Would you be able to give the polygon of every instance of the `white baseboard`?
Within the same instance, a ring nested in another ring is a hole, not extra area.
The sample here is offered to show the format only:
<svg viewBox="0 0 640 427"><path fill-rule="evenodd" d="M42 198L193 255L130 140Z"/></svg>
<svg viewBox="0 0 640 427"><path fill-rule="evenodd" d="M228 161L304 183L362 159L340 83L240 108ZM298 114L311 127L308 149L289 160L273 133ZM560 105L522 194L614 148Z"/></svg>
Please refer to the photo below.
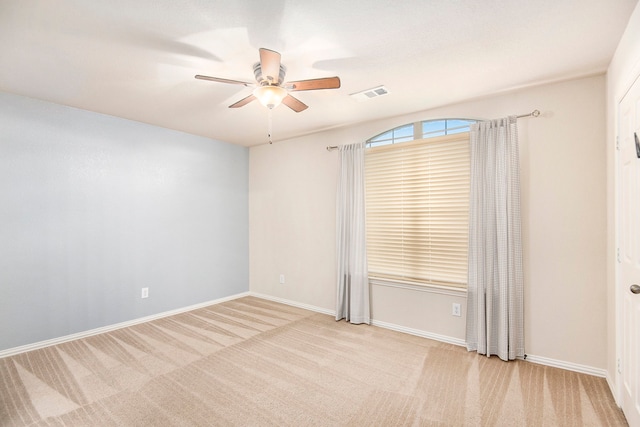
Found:
<svg viewBox="0 0 640 427"><path fill-rule="evenodd" d="M443 342L459 346L465 346L465 341L460 339L444 335L437 334L429 332L402 326L385 322L379 321L372 319L371 325L384 328L417 336L441 342Z"/></svg>
<svg viewBox="0 0 640 427"><path fill-rule="evenodd" d="M610 388L612 383L608 378L606 370L584 365L538 356L527 354L526 361L552 367L555 367L572 371L600 377L607 378ZM371 325L426 338L459 346L466 347L465 341L461 339L420 330L372 319ZM260 298L316 312L335 316L335 311L272 296L253 292L249 295Z"/></svg>
<svg viewBox="0 0 640 427"><path fill-rule="evenodd" d="M608 370L605 378L616 403L620 408L622 402L621 402L618 389L615 385L616 384L613 378L610 377Z"/></svg>
<svg viewBox="0 0 640 427"><path fill-rule="evenodd" d="M427 332L423 331L372 319L371 325L422 337L431 339L456 345L464 346L465 344L463 340L447 336ZM335 316L335 310L330 310L281 298L270 296L268 295L251 292L251 295L260 298L312 311L333 316Z"/></svg>
<svg viewBox="0 0 640 427"><path fill-rule="evenodd" d="M0 358L2 358L59 344L115 330L158 319L213 305L250 295L249 291L238 294L189 306L160 313L128 321L102 327L52 339L12 348L0 351Z"/></svg>
<svg viewBox="0 0 640 427"><path fill-rule="evenodd" d="M174 315L247 296L252 296L319 313L335 316L335 311L320 307L253 292L245 292L239 294L164 312L120 323L52 339L0 351L0 358L12 356L17 354L39 349L58 344L107 332ZM610 388L614 391L613 383L609 377L606 370L544 357L527 354L526 361L539 364L606 378ZM426 338L459 346L465 346L465 340L393 324L372 319L371 325Z"/></svg>
<svg viewBox="0 0 640 427"><path fill-rule="evenodd" d="M331 310L307 304L297 302L264 294L253 292L248 293L255 297L271 301L276 302L295 307L333 316L335 317L335 310Z"/></svg>
<svg viewBox="0 0 640 427"><path fill-rule="evenodd" d="M549 358L527 354L526 358L525 360L530 362L547 366L559 368L576 372L600 377L607 378L607 370L593 367Z"/></svg>

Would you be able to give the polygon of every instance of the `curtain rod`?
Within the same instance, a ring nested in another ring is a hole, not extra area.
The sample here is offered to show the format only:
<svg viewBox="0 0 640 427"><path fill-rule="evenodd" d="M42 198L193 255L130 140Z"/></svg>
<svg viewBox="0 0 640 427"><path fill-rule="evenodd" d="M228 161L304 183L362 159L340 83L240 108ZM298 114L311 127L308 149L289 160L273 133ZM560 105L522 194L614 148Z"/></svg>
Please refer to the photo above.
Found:
<svg viewBox="0 0 640 427"><path fill-rule="evenodd" d="M515 117L520 118L533 117L537 117L541 114L539 110L535 109L537 110L533 110L531 113L522 115L518 115Z"/></svg>
<svg viewBox="0 0 640 427"><path fill-rule="evenodd" d="M536 117L540 116L540 114L541 114L539 110L535 109L530 113L521 115L517 115L516 118ZM327 146L326 149L327 151L331 151L339 148L339 146Z"/></svg>

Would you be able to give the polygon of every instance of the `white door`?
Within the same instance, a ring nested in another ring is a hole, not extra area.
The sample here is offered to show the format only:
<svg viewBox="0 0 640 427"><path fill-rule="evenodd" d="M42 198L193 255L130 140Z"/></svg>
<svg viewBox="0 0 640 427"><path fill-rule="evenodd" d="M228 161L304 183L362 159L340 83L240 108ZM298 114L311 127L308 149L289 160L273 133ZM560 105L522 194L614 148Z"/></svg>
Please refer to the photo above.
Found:
<svg viewBox="0 0 640 427"><path fill-rule="evenodd" d="M617 210L619 265L617 283L621 314L621 367L622 395L621 399L622 407L630 426L640 426L640 255L640 78L635 83L619 104L618 131L619 152L617 162L618 184Z"/></svg>

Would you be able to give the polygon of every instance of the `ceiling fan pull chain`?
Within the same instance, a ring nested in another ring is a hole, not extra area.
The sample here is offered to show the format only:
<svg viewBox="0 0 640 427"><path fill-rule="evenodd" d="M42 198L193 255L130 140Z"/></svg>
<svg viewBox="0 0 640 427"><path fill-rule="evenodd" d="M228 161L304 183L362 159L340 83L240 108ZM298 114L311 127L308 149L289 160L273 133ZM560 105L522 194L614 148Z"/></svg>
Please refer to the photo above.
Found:
<svg viewBox="0 0 640 427"><path fill-rule="evenodd" d="M272 138L272 109L269 109L268 112L268 138L269 144L272 144L273 143Z"/></svg>

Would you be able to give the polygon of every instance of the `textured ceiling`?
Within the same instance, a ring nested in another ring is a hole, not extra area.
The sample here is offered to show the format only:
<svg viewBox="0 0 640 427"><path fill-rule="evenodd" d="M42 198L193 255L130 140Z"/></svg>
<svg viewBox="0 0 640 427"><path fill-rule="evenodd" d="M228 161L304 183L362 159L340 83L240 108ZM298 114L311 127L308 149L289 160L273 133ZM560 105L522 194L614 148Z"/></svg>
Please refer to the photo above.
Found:
<svg viewBox="0 0 640 427"><path fill-rule="evenodd" d="M386 1L364 0L285 1L123 0L3 0L0 4L0 90L248 146L267 142L268 113L257 101L235 110L226 107L251 93L251 88L193 79L196 73L237 80L253 80L252 65L258 61L258 48L263 47L281 52L289 81L340 75L342 88L294 94L311 108L297 114L283 105L273 110L273 140L277 141L338 126L414 112L511 89L605 71L637 0L440 0ZM384 84L391 94L364 102L356 102L349 94Z"/></svg>

